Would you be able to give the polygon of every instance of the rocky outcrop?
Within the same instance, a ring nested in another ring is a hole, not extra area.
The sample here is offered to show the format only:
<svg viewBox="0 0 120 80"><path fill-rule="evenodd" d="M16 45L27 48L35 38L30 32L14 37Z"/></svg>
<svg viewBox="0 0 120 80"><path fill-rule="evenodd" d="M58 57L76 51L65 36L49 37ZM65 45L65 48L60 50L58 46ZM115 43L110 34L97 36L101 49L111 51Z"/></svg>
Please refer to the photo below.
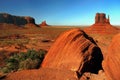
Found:
<svg viewBox="0 0 120 80"><path fill-rule="evenodd" d="M103 70L101 70L97 73L99 74L97 74L86 72L81 76L79 80L107 80L106 76Z"/></svg>
<svg viewBox="0 0 120 80"><path fill-rule="evenodd" d="M119 77L120 73L120 33L114 37L111 44L108 49L108 54L106 56L105 60L103 62L103 67L106 74L108 78L108 80L120 80L120 75Z"/></svg>
<svg viewBox="0 0 120 80"><path fill-rule="evenodd" d="M34 18L30 17L25 17L27 16L24 17L20 16L16 16L5 13L0 13L0 23L14 24L19 26L24 25L30 23L35 24L35 22Z"/></svg>
<svg viewBox="0 0 120 80"><path fill-rule="evenodd" d="M45 57L44 61L43 59L42 67L57 69L68 70L76 71L79 74L81 74L85 72L90 72L97 73L97 72L101 67L101 63L103 59L103 57L101 53L101 51L92 38L87 35L86 33L79 29L74 29L67 31L60 35L56 41L52 46Z"/></svg>
<svg viewBox="0 0 120 80"><path fill-rule="evenodd" d="M38 26L43 27L47 26L49 25L45 22L47 21L44 21Z"/></svg>
<svg viewBox="0 0 120 80"><path fill-rule="evenodd" d="M119 32L120 32L120 29L119 29L115 27L110 24L110 20L109 15L107 19L106 17L106 14L104 13L96 13L95 19L95 23L91 26L87 28L86 28L83 30L87 33L96 34L94 33L101 34L115 34Z"/></svg>

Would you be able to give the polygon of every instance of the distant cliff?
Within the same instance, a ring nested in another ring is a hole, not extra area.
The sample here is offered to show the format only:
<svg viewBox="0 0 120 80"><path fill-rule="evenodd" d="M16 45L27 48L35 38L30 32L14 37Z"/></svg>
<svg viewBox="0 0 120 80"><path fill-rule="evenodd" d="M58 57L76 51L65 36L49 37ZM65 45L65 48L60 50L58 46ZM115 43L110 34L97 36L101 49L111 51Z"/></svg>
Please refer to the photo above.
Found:
<svg viewBox="0 0 120 80"><path fill-rule="evenodd" d="M16 16L5 13L0 13L0 23L4 23L11 24L20 25L18 26L24 25L30 23L35 24L35 19L31 17L27 16Z"/></svg>
<svg viewBox="0 0 120 80"><path fill-rule="evenodd" d="M40 27L44 27L49 26L46 22L47 21L44 21L40 24L39 25Z"/></svg>

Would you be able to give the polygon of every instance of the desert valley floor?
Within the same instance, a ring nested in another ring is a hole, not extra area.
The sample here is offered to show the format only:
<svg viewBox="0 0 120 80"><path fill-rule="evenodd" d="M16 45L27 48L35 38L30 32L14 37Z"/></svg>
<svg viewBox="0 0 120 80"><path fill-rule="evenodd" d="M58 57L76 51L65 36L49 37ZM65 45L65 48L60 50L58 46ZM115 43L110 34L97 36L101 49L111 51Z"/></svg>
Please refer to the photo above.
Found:
<svg viewBox="0 0 120 80"><path fill-rule="evenodd" d="M50 27L36 28L14 28L6 27L0 30L0 58L1 62L0 63L0 67L4 66L5 64L5 59L14 54L14 53L25 52L29 49L33 49L38 50L42 49L48 51L53 44L59 36L59 35L65 31L67 31L76 28L83 30L87 28L87 26L83 27L70 26L48 26ZM112 40L113 36L114 36L118 33L109 34L93 33L86 33L90 36L91 36L100 48L102 52L104 58L106 55L108 50L108 46L109 46ZM53 71L48 69L39 70L41 71L37 73L41 74L40 75L43 75L43 77L41 76L41 80L46 80L46 78L43 79L44 76L45 78L45 75L50 77L52 75L48 75L52 73L54 75L55 75L56 71L58 73L60 73L59 78L59 79L56 76L57 76L59 75L53 76L53 79L55 76L56 78L53 80L61 80L60 76L61 77L63 77L66 73L67 75L66 76L70 78L69 76L74 74L75 75L73 71L73 73L68 71L61 71L57 70ZM90 80L98 80L98 79L95 78L100 78L99 80L102 80L106 79L105 74L103 73L95 75L97 74L93 74L87 73L84 75L89 76L87 77L92 79ZM27 73L28 76L25 76L25 78L31 75L28 70L27 72L16 73L17 74L12 73L13 75L10 75L10 80L13 80L18 77L19 78L18 75L25 73L25 74ZM28 78L28 80L32 79L34 80L38 80L40 79L35 78L37 79L32 78ZM35 73L34 75L35 76L40 76ZM43 70L44 70L45 73L42 74ZM47 71L50 72L47 74L47 72ZM12 76L13 79L11 79L11 76ZM4 24L5 26L8 24ZM2 74L1 72L1 76L3 76ZM75 76L70 77L72 78ZM9 80L9 77L8 79L5 80ZM70 74L67 74L68 72ZM22 79L18 79L21 80L23 80ZM73 80L75 79L70 79ZM11 26L13 26L12 24ZM81 78L80 80L82 80ZM34 71L33 72L34 74ZM63 72L65 73L62 73ZM97 76L98 75L100 76ZM93 77L90 77L91 76Z"/></svg>

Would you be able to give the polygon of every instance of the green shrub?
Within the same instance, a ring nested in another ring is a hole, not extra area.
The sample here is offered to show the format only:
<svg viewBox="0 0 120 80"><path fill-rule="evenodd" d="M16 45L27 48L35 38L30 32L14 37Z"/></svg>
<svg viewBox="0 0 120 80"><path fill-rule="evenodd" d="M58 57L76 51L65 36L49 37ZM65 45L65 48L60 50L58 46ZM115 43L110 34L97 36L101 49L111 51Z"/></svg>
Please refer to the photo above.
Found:
<svg viewBox="0 0 120 80"><path fill-rule="evenodd" d="M19 70L28 69L32 69L40 67L39 66L39 60L33 60L29 58L27 59L26 60L21 62L19 65Z"/></svg>
<svg viewBox="0 0 120 80"><path fill-rule="evenodd" d="M11 72L9 68L8 67L4 67L0 70L4 73L8 73Z"/></svg>
<svg viewBox="0 0 120 80"><path fill-rule="evenodd" d="M6 64L5 67L4 67L0 70L4 73L7 73L19 70L30 69L36 69L40 67L40 65L42 62L46 53L46 51L44 50L37 51L33 50L28 50L25 54L25 52L18 53L11 56L6 60Z"/></svg>

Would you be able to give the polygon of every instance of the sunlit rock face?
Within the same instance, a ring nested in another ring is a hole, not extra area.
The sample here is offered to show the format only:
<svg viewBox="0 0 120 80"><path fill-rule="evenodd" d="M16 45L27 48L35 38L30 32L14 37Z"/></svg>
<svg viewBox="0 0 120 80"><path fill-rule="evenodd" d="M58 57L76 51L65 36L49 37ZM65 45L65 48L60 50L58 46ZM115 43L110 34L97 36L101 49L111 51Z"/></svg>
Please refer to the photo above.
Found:
<svg viewBox="0 0 120 80"><path fill-rule="evenodd" d="M120 33L118 34L113 38L112 42L109 47L108 50L108 54L106 56L105 60L103 62L103 67L106 74L108 78L108 80L120 80L120 75L119 77L120 73Z"/></svg>
<svg viewBox="0 0 120 80"><path fill-rule="evenodd" d="M48 68L63 69L75 71L79 73L80 74L84 73L85 72L92 72L97 73L98 70L101 69L101 63L103 59L103 57L101 53L101 51L92 38L88 36L85 32L79 29L73 29L68 31L67 31L61 34L57 39L50 49L45 57L44 61L43 59L42 67Z"/></svg>
<svg viewBox="0 0 120 80"><path fill-rule="evenodd" d="M14 24L17 25L24 25L30 23L35 24L35 19L31 17L23 16L25 17L21 16L16 16L5 13L0 13L0 23Z"/></svg>

